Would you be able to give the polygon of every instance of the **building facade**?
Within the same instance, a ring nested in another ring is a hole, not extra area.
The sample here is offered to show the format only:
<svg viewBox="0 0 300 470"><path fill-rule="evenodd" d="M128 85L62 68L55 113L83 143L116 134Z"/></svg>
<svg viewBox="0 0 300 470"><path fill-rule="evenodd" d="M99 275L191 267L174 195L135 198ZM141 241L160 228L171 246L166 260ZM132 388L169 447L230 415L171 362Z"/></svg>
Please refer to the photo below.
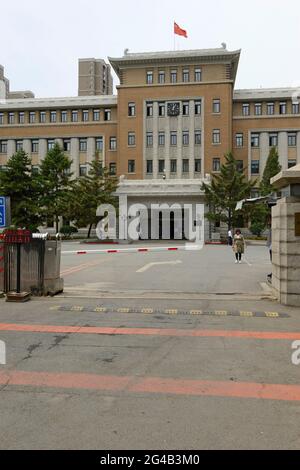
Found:
<svg viewBox="0 0 300 470"><path fill-rule="evenodd" d="M286 169L300 162L300 119L299 90L289 88L279 89L234 90L241 51L228 51L225 46L217 49L144 53L129 53L127 49L121 58L109 58L110 66L100 59L79 59L79 98L35 99L31 97L8 99L0 101L0 168L4 169L8 159L16 150L23 148L32 158L33 165L37 166L57 140L73 161L72 169L76 177L88 172L88 165L97 151L112 174L122 177L118 191L120 198L133 202L141 200L149 205L153 202L183 203L203 199L199 184L219 172L226 153L232 151L249 178L258 178L262 176L267 158L271 147L277 146L282 167ZM119 78L116 95L112 95L111 66Z"/></svg>

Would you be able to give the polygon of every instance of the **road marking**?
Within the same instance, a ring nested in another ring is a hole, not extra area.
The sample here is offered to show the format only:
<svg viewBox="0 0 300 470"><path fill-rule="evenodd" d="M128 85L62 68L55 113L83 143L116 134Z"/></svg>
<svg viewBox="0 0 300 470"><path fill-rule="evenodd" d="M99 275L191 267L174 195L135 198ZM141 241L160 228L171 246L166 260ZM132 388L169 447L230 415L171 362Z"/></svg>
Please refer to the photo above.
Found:
<svg viewBox="0 0 300 470"><path fill-rule="evenodd" d="M116 310L118 311L116 312L121 313L130 313L130 309L128 308L120 308Z"/></svg>
<svg viewBox="0 0 300 470"><path fill-rule="evenodd" d="M12 324L2 324L0 326L0 331L13 332L46 333L85 334L131 336L130 335L136 336L187 337L203 337L253 339L272 340L298 340L300 337L300 332L252 331L226 330L210 330L163 328L128 328L106 327L93 327L57 325Z"/></svg>
<svg viewBox="0 0 300 470"><path fill-rule="evenodd" d="M154 266L159 265L175 265L182 264L182 261L178 260L174 261L164 262L157 262L149 263L144 266L140 269L135 272L139 273L143 273L145 272Z"/></svg>
<svg viewBox="0 0 300 470"><path fill-rule="evenodd" d="M201 310L191 310L190 313L192 315L202 315L203 313L203 311Z"/></svg>
<svg viewBox="0 0 300 470"><path fill-rule="evenodd" d="M218 316L227 316L228 314L228 312L226 311L215 311L215 315Z"/></svg>
<svg viewBox="0 0 300 470"><path fill-rule="evenodd" d="M85 307L79 306L73 306L71 309L71 311L77 311L82 312L84 308Z"/></svg>
<svg viewBox="0 0 300 470"><path fill-rule="evenodd" d="M168 309L164 310L164 313L170 315L176 315L178 314L178 310L176 309Z"/></svg>
<svg viewBox="0 0 300 470"><path fill-rule="evenodd" d="M141 309L141 313L146 314L153 314L154 312L154 310L150 308L146 309Z"/></svg>
<svg viewBox="0 0 300 470"><path fill-rule="evenodd" d="M106 313L107 311L107 309L106 308L98 307L94 309L94 312L101 313Z"/></svg>
<svg viewBox="0 0 300 470"><path fill-rule="evenodd" d="M266 312L266 316L270 318L278 318L279 316L280 315L276 312Z"/></svg>
<svg viewBox="0 0 300 470"><path fill-rule="evenodd" d="M240 316L245 317L253 317L254 313L253 315L253 312L241 311L240 314Z"/></svg>
<svg viewBox="0 0 300 470"><path fill-rule="evenodd" d="M220 397L233 398L286 401L300 401L300 385L274 384L243 382L179 379L159 377L117 376L103 376L94 374L74 373L55 373L27 371L18 371L14 370L7 372L0 370L0 384L8 386L25 386L41 388L52 388L78 390L86 390L115 391L129 393L145 393L170 395Z"/></svg>
<svg viewBox="0 0 300 470"><path fill-rule="evenodd" d="M244 257L245 262L246 262L249 267L252 267L252 264L248 261L246 257Z"/></svg>

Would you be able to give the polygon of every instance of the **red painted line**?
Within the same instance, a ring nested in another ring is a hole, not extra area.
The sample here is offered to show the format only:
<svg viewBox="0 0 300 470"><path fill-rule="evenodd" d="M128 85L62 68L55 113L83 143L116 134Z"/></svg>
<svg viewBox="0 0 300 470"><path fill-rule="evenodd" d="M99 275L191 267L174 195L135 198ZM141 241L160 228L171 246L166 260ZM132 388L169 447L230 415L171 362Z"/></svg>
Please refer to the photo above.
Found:
<svg viewBox="0 0 300 470"><path fill-rule="evenodd" d="M78 255L84 255L88 253L85 251L80 251L82 252L77 252Z"/></svg>
<svg viewBox="0 0 300 470"><path fill-rule="evenodd" d="M107 250L107 253L118 253L118 250Z"/></svg>
<svg viewBox="0 0 300 470"><path fill-rule="evenodd" d="M178 248L168 248L168 251L178 251Z"/></svg>
<svg viewBox="0 0 300 470"><path fill-rule="evenodd" d="M150 377L146 378L133 376L102 376L91 374L61 373L29 372L21 371L0 371L0 384L4 385L26 386L52 388L97 390L101 391L120 391L132 393L140 393L163 394L193 396L214 396L232 398L246 398L270 400L291 401L300 401L300 385L272 384L240 382L195 380L186 380L170 378L162 378Z"/></svg>
<svg viewBox="0 0 300 470"><path fill-rule="evenodd" d="M147 252L150 250L146 249L138 249L138 252Z"/></svg>
<svg viewBox="0 0 300 470"><path fill-rule="evenodd" d="M166 328L162 329L154 328L122 328L100 327L69 326L49 325L27 324L8 324L2 323L0 326L0 331L28 332L45 333L67 333L88 334L111 335L138 335L145 336L196 337L217 337L226 338L249 339L278 340L300 340L300 332L275 332L253 331L223 330L172 329Z"/></svg>

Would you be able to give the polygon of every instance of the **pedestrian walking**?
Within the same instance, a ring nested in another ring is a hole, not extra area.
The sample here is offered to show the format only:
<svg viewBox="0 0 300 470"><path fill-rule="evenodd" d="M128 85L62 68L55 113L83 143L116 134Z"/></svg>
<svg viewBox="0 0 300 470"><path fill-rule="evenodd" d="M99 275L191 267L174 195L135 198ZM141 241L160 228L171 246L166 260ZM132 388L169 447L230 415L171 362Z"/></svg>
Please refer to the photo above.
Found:
<svg viewBox="0 0 300 470"><path fill-rule="evenodd" d="M232 246L233 244L233 238L232 231L233 230L229 229L228 234L228 246Z"/></svg>
<svg viewBox="0 0 300 470"><path fill-rule="evenodd" d="M242 262L242 255L244 254L245 250L245 240L241 232L242 231L238 229L237 231L236 229L235 235L233 241L233 250L235 254L236 260L236 264L241 264Z"/></svg>

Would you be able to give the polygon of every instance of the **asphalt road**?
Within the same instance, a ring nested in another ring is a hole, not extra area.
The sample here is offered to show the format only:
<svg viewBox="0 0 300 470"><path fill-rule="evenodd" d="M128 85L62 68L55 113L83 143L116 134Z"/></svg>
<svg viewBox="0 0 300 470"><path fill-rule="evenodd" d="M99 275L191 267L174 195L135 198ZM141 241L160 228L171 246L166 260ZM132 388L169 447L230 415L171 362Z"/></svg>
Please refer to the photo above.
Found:
<svg viewBox="0 0 300 470"><path fill-rule="evenodd" d="M98 262L103 264L82 268L83 257L64 257L62 270L81 268L65 277L70 289L83 285L94 291L80 289L78 297L73 296L34 300L24 305L12 305L0 300L0 339L6 343L7 363L0 366L0 449L300 449L299 427L300 404L299 367L292 364L292 342L300 338L299 310L280 306L273 300L250 296L261 291L260 284L269 268L263 247L249 247L246 264L235 266L230 250L225 247L211 247L201 253L121 254L86 257L85 263ZM94 275L113 283L114 290L101 298L101 285L94 286ZM172 261L182 260L178 265L155 265L140 274L135 272L150 263ZM206 298L204 288L210 293L235 289L236 295L212 295ZM149 282L156 291L156 299L147 289ZM126 296L126 287L137 295ZM225 271L227 280L219 279Z"/></svg>

